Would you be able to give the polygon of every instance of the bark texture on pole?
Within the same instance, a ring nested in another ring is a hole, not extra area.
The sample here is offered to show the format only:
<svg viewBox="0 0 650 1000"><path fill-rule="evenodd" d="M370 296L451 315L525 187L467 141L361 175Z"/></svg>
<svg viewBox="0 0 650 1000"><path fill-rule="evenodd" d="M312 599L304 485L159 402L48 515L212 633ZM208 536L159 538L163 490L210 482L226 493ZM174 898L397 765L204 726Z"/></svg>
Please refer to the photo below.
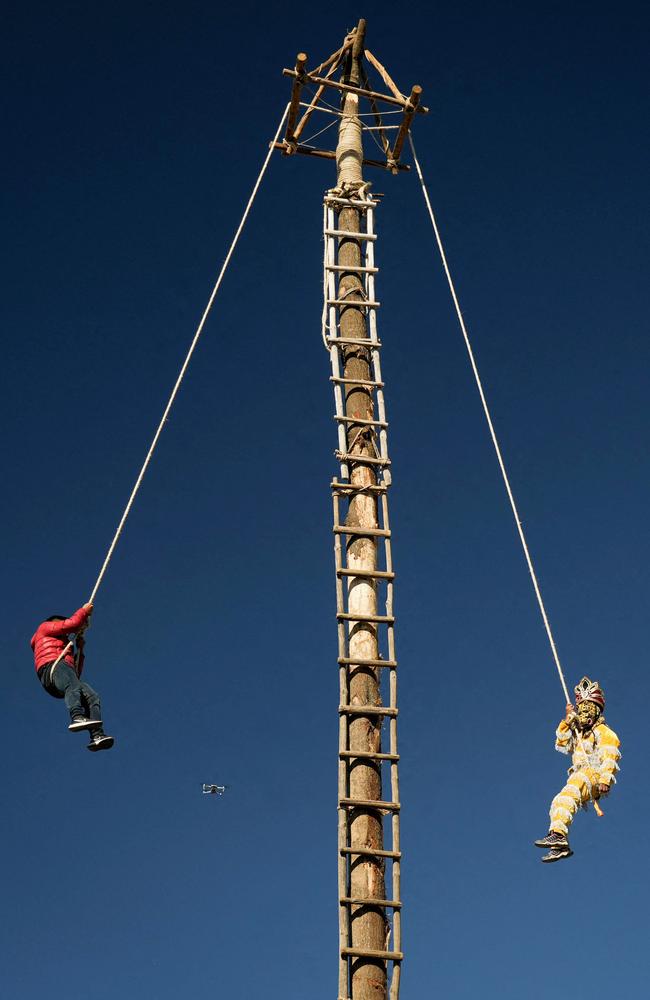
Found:
<svg viewBox="0 0 650 1000"><path fill-rule="evenodd" d="M337 187L346 198L352 190L364 190L362 173L363 155L358 95L344 93L337 149ZM369 339L365 311L354 303L364 301L363 283L358 272L342 270L337 297L351 303L340 311L340 336L344 338ZM386 948L387 923L383 908L370 906L355 908L351 914L352 945L356 948L381 951ZM351 995L354 1000L385 1000L387 993L386 962L357 956L351 965ZM383 859L361 855L352 858L350 891L353 897L386 898ZM378 810L358 807L350 812L350 845L355 848L383 849L382 815ZM362 800L382 800L381 763L359 758L354 760L350 770L350 797ZM350 704L370 706L381 704L379 670L368 666L350 668ZM353 716L350 721L349 747L352 752L381 751L381 718L374 716ZM350 657L375 660L379 657L377 626L367 622L351 623L349 641ZM362 576L349 578L349 610L362 616L377 614L376 583L372 580ZM349 526L375 529L379 526L376 495L358 493L351 498L345 524ZM347 565L356 570L375 570L378 566L376 537L347 537ZM368 388L351 384L346 386L345 416L362 420L374 420L373 396ZM344 351L344 378L369 382L371 378L370 350L362 346L353 346ZM347 439L348 453L373 457L375 453L368 426L348 423ZM363 50L365 24L359 23L343 81L358 87L361 76L359 63ZM361 241L348 236L340 241L338 259L340 264L356 268L363 263ZM377 481L372 467L351 460L350 479L355 486L373 484ZM351 232L361 232L361 210L345 206L339 214L339 229Z"/></svg>

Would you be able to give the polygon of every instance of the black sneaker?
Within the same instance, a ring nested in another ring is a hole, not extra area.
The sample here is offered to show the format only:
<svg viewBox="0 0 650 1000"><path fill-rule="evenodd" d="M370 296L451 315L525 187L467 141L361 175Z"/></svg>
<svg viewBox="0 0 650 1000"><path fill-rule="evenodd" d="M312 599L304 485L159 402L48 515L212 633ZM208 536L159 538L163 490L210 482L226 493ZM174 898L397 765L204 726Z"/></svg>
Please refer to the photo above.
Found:
<svg viewBox="0 0 650 1000"><path fill-rule="evenodd" d="M567 858L573 855L573 851L567 846L565 847L553 848L540 859L544 863L550 863Z"/></svg>
<svg viewBox="0 0 650 1000"><path fill-rule="evenodd" d="M82 716L75 716L67 728L71 731L91 730L102 725L101 720L92 720Z"/></svg>
<svg viewBox="0 0 650 1000"><path fill-rule="evenodd" d="M552 848L550 849L561 848L568 849L569 846L568 839L565 835L551 830L547 836L535 841L535 846L542 848Z"/></svg>
<svg viewBox="0 0 650 1000"><path fill-rule="evenodd" d="M87 745L87 749L94 752L101 750L106 750L112 748L114 744L114 737L102 734L94 734L91 738L91 742Z"/></svg>

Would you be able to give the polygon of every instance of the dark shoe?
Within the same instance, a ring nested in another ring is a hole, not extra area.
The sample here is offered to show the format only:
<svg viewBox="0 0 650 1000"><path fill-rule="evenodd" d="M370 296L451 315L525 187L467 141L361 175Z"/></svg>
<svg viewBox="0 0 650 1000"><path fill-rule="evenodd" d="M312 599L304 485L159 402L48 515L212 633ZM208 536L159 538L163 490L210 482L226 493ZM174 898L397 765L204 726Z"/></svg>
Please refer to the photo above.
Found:
<svg viewBox="0 0 650 1000"><path fill-rule="evenodd" d="M91 720L82 716L75 716L67 728L71 731L91 730L102 725L101 720Z"/></svg>
<svg viewBox="0 0 650 1000"><path fill-rule="evenodd" d="M542 848L569 848L568 838L563 834L552 831L545 837L535 841L535 846Z"/></svg>
<svg viewBox="0 0 650 1000"><path fill-rule="evenodd" d="M112 748L114 744L114 737L102 734L94 734L91 738L91 742L87 745L87 749L94 752L100 750L106 750Z"/></svg>
<svg viewBox="0 0 650 1000"><path fill-rule="evenodd" d="M550 863L567 858L573 855L573 851L568 847L562 847L552 849L540 859L545 863Z"/></svg>

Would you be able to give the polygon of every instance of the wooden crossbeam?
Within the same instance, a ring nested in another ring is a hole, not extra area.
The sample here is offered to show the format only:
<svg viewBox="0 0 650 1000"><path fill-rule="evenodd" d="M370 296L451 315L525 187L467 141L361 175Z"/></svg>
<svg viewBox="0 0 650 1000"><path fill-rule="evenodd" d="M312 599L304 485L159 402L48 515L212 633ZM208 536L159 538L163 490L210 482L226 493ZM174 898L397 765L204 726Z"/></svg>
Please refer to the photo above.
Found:
<svg viewBox="0 0 650 1000"><path fill-rule="evenodd" d="M299 144L295 146L293 143L285 141L278 141L274 143L274 147L281 150L286 155L291 155L295 153L303 155L311 155L321 158L336 159L336 151L319 150L312 147ZM364 165L387 169L387 163L382 161L363 158ZM397 169L401 171L406 171L410 169L409 165L402 164L398 164Z"/></svg>
<svg viewBox="0 0 650 1000"><path fill-rule="evenodd" d="M325 78L309 73L305 73L304 80L317 86L321 86L338 90L345 93L353 93L368 99L373 98L377 101L381 101L388 104L406 109L409 101L405 98L392 97L388 95ZM295 70L284 68L283 75L295 78L296 74ZM418 105L417 112L422 113L427 113L429 109L422 105Z"/></svg>

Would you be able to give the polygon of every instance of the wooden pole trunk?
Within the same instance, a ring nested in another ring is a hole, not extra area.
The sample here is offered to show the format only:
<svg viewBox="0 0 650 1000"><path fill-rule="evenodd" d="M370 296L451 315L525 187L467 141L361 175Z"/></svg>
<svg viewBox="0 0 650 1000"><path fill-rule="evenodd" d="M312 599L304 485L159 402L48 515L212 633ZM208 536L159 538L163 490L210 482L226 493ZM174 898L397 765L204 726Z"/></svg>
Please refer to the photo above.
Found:
<svg viewBox="0 0 650 1000"><path fill-rule="evenodd" d="M372 457L375 453L361 421L375 419L371 390L355 384L354 380L371 381L370 350L357 344L346 349L344 355L344 378L351 380L346 386L346 417L360 419L360 424L349 423L347 433L348 452ZM347 537L347 565L361 573L348 578L350 612L364 616L377 614L376 582L366 574L377 569L377 537L371 536ZM342 98L342 117L337 150L337 186L362 183L363 154L357 95L347 91ZM340 336L344 338L369 339L365 311L353 303L363 301L363 284L358 272L341 271L337 297L351 303L340 311ZM356 907L350 912L353 948L381 951L386 948L387 924L383 907ZM357 956L352 962L351 993L353 1000L387 1000L386 962ZM350 889L352 897L386 899L386 893L382 857L362 854L353 858ZM352 848L383 850L382 814L376 808L356 807L350 815L350 843ZM350 798L382 801L381 763L360 756L354 759L350 779ZM352 754L381 751L381 716L369 715L351 717L349 743ZM381 704L379 670L371 667L351 668L350 687L350 704L370 706ZM345 522L347 526L377 529L379 525L376 493L352 495ZM349 642L350 656L363 660L378 660L377 626L365 622L352 624ZM344 82L358 87L361 78L359 61L363 51L365 24L362 20L358 27L354 45L348 57ZM356 268L363 263L361 241L348 236L340 241L338 263ZM350 480L355 485L376 484L376 477L372 466L350 462ZM361 232L361 209L344 207L339 216L339 228L349 232Z"/></svg>

